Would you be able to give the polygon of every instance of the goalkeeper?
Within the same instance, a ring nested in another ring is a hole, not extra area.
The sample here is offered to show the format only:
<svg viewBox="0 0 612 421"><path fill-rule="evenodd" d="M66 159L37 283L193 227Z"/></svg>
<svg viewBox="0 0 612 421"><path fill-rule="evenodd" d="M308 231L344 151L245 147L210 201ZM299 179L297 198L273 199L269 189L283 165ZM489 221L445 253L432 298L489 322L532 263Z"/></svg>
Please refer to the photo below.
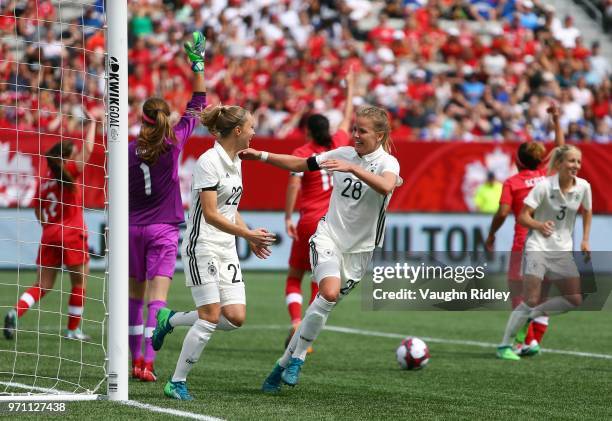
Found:
<svg viewBox="0 0 612 421"><path fill-rule="evenodd" d="M129 144L129 328L129 345L132 358L132 377L148 382L157 380L154 368L155 353L150 342L159 309L165 307L168 292L175 269L179 237L179 225L185 221L180 191L180 182L178 174L180 154L198 122L198 114L206 105L206 92L204 72L205 39L201 33L192 33L193 42L185 43L185 50L192 64L193 75L192 82L193 94L179 122L173 127L170 121L170 109L166 101L155 97L145 100L142 109L142 125L137 140ZM143 308L146 297L148 314L145 326L143 323ZM144 356L142 352L143 333L144 337Z"/></svg>

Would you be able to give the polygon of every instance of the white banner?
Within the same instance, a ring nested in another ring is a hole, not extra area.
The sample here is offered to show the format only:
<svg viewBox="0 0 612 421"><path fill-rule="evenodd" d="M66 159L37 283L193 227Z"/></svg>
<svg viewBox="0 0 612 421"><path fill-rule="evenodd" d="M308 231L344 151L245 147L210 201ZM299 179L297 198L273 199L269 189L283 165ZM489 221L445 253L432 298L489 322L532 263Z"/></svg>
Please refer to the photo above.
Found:
<svg viewBox="0 0 612 421"><path fill-rule="evenodd" d="M387 215L387 226L384 249L390 253L412 251L444 251L455 257L460 257L462 253L483 249L492 216L476 214L392 213ZM34 269L41 230L33 211L29 209L0 209L0 269ZM282 212L241 212L246 223L253 228L264 227L277 234L278 241L272 248L272 256L265 260L258 259L251 253L244 239L238 240L238 252L243 270L286 270L292 241L286 234L284 228L284 217ZM105 226L105 214L101 211L88 210L84 213L89 230L89 245L91 256L91 268L97 270L106 268L104 234ZM591 232L591 246L594 251L610 251L610 242L609 237L612 232L612 216L604 215L595 215ZM514 221L510 216L496 236L496 246L498 251L507 251L511 249ZM577 218L574 247L579 247L582 234L581 218ZM177 260L177 270L182 270L181 260Z"/></svg>

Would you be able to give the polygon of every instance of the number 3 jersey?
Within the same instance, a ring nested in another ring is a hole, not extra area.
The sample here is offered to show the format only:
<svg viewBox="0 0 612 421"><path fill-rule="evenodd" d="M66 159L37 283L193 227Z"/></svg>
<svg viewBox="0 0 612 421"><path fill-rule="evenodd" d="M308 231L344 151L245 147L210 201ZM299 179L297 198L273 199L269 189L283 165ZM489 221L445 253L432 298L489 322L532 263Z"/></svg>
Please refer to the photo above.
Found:
<svg viewBox="0 0 612 421"><path fill-rule="evenodd" d="M128 146L129 176L129 225L168 224L181 224L184 220L184 211L182 203L178 170L179 166L179 156L186 142L198 123L197 113L206 106L206 95L202 93L194 93L181 119L173 128L176 139L176 144L166 139L167 150L159 156L158 160L155 164L149 165L140 159L137 149L137 141L130 142Z"/></svg>
<svg viewBox="0 0 612 421"><path fill-rule="evenodd" d="M384 196L372 189L364 182L352 174L343 172L333 172L333 188L328 211L321 223L326 224L340 250L344 253L352 253L372 251L376 247L380 247L384 239L386 209L391 198L391 194ZM367 171L380 176L385 172L391 172L397 176L396 187L401 185L403 181L400 176L400 167L396 158L389 154L381 147L370 154L360 157L353 147L343 147L323 153L316 157L318 165L329 159L343 160L360 166Z"/></svg>
<svg viewBox="0 0 612 421"><path fill-rule="evenodd" d="M193 169L192 184L192 206L189 212L186 231L184 235L182 253L192 257L210 252L219 253L235 254L235 236L222 231L207 223L202 212L202 204L200 198L200 191L215 191L217 195L217 210L223 216L235 224L236 214L243 190L242 181L241 160L236 156L232 161L220 144L216 141L214 146L199 157Z"/></svg>
<svg viewBox="0 0 612 421"><path fill-rule="evenodd" d="M592 194L590 184L582 178L575 177L575 183L565 195L560 190L558 173L539 183L533 188L523 202L534 209L534 219L541 222L550 220L554 222L554 230L552 235L548 237L536 230L530 230L525 245L525 251L573 251L573 232L577 212L581 205L587 211L592 209Z"/></svg>

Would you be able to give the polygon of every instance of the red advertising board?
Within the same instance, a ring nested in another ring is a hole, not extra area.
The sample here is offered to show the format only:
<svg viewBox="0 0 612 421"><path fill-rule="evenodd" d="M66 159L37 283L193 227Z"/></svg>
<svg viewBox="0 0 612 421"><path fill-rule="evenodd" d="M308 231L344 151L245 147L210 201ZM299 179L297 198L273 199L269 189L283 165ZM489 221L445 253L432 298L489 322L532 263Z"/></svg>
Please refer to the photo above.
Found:
<svg viewBox="0 0 612 421"><path fill-rule="evenodd" d="M485 180L488 171L493 171L501 182L515 172L514 157L518 144L513 142L504 143L482 142L395 142L394 155L399 159L404 185L396 190L389 208L394 211L450 212L464 212L473 210L472 198L476 188ZM0 132L0 206L13 207L19 203L26 207L34 192L36 177L46 166L43 154L59 138L55 136L18 132L3 128ZM287 172L259 162L243 162L243 179L245 190L241 203L241 210L281 210L284 206ZM612 214L612 199L610 183L612 179L612 145L584 144L579 146L583 153L583 165L580 175L591 183L593 192L594 212ZM84 175L84 183L92 188L84 188L85 205L90 208L103 207L105 195L99 194L105 183L105 159L104 148L98 143ZM191 168L198 156L213 144L210 138L192 137L183 152L181 174L183 197L187 202ZM257 138L252 141L252 147L273 152L289 153L304 142L298 139L282 140Z"/></svg>

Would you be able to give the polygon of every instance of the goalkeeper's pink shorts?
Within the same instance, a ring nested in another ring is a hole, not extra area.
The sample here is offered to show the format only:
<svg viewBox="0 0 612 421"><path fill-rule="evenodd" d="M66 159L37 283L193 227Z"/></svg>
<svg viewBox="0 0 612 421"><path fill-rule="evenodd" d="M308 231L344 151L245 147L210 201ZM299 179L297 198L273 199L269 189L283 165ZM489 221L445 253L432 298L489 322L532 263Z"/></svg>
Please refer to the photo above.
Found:
<svg viewBox="0 0 612 421"><path fill-rule="evenodd" d="M136 225L131 225L129 229L129 276L136 279L139 282L152 279L156 276L162 276L170 278L174 275L177 257L179 234L179 226L171 224L154 224L146 226Z"/></svg>

